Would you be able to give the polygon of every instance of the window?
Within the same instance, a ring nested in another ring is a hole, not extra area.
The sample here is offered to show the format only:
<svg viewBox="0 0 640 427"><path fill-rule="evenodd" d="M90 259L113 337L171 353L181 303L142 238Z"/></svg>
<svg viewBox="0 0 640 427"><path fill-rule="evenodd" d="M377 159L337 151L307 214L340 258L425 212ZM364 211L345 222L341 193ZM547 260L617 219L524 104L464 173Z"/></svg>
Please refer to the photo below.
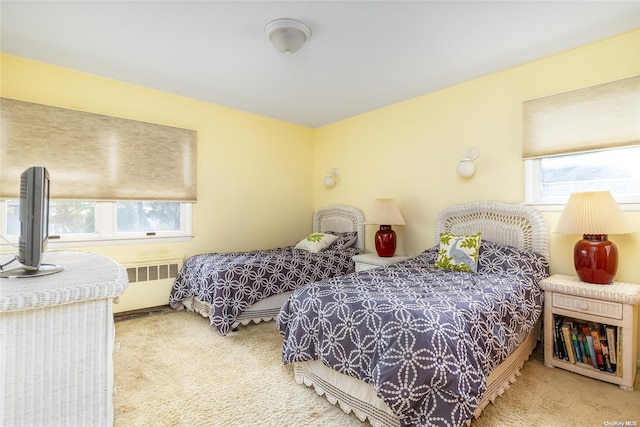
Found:
<svg viewBox="0 0 640 427"><path fill-rule="evenodd" d="M49 229L50 239L49 244L53 246L69 243L77 243L94 245L98 242L119 243L141 243L160 239L183 240L191 236L191 204L182 202L127 201L104 202L73 200L51 200ZM18 211L19 211L19 200L6 200L1 205L3 214L0 218L2 234L11 244L17 243L20 230Z"/></svg>
<svg viewBox="0 0 640 427"><path fill-rule="evenodd" d="M575 192L608 190L612 193L617 202L627 209L639 209L640 202L640 146L628 147L602 150L598 151L551 156L525 160L526 179L526 203L541 205L564 205L570 194Z"/></svg>
<svg viewBox="0 0 640 427"><path fill-rule="evenodd" d="M68 242L74 242L66 246L91 245L103 241L107 244L147 241L153 239L185 240L191 237L191 203L197 200L197 131L74 110L0 97L3 136L0 140L0 223L0 234L14 244L18 239L19 181L21 172L32 165L41 165L47 168L51 178L50 233L50 245L62 247Z"/></svg>
<svg viewBox="0 0 640 427"><path fill-rule="evenodd" d="M523 142L522 151L525 164L525 198L528 203L561 207L572 193L590 191L610 191L618 203L626 210L640 210L640 121L640 75L630 77L523 102Z"/></svg>

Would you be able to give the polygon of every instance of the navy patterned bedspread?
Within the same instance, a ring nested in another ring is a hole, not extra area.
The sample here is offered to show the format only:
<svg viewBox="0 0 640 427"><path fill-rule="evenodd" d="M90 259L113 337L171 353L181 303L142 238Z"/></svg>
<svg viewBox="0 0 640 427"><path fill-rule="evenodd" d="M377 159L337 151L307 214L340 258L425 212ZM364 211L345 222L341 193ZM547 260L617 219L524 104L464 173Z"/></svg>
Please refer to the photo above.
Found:
<svg viewBox="0 0 640 427"><path fill-rule="evenodd" d="M522 342L534 326L542 311L543 293L537 283L549 273L548 262L541 256L488 242L482 242L477 275L431 268L436 256L436 248L429 249L418 257L387 267L365 271L308 285L294 291L282 308L276 321L283 339L283 363L311 360L319 360L332 369L367 382L398 416L404 426L461 426L471 418L485 390L487 375Z"/></svg>
<svg viewBox="0 0 640 427"><path fill-rule="evenodd" d="M191 257L185 262L174 283L170 295L169 304L174 308L178 308L183 300L190 297L197 297L202 301L211 304L212 311L210 320L223 336L227 334L239 315L249 306L267 297L297 288L305 284L353 272L355 267L352 257L361 251L356 248L328 249L315 253L290 247L243 252L202 254Z"/></svg>

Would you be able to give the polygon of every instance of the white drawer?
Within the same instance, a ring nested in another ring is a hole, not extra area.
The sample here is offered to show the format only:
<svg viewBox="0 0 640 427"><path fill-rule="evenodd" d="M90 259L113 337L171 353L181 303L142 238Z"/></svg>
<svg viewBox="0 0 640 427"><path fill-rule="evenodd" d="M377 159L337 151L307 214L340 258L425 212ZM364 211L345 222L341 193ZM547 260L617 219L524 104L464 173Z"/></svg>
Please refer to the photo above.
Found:
<svg viewBox="0 0 640 427"><path fill-rule="evenodd" d="M596 300L558 293L553 292L553 307L604 317L621 320L623 317L623 303Z"/></svg>

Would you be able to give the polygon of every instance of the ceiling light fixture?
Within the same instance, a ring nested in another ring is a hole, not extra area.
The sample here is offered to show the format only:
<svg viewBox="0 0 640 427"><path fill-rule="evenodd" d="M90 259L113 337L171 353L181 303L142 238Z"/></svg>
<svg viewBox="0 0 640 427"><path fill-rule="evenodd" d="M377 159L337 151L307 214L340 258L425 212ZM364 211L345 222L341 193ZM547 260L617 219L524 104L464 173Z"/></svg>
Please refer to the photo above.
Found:
<svg viewBox="0 0 640 427"><path fill-rule="evenodd" d="M265 26L264 31L271 41L277 50L285 54L292 54L298 51L311 35L311 31L308 26L301 22L293 19L286 18L282 18L271 21Z"/></svg>

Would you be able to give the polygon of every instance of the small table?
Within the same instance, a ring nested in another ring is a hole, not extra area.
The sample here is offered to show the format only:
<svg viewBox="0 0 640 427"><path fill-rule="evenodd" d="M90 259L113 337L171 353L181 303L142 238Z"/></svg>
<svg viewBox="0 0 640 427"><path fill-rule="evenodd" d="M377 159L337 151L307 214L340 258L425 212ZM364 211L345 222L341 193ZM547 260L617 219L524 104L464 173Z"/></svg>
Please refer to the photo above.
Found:
<svg viewBox="0 0 640 427"><path fill-rule="evenodd" d="M632 390L636 371L638 308L640 301L640 285L628 283L616 282L609 285L603 285L586 283L573 276L553 275L541 281L540 286L545 292L544 317L544 358L546 366L562 368L582 375L619 385L621 389ZM581 322L592 322L617 327L622 347L614 349L622 364L621 375L600 370L583 363L573 363L554 357L555 316L561 316Z"/></svg>
<svg viewBox="0 0 640 427"><path fill-rule="evenodd" d="M353 256L353 259L355 263L355 272L381 267L392 265L399 262L409 259L409 257L405 256L399 256L395 255L392 257L381 257L376 254L378 253L366 253Z"/></svg>

